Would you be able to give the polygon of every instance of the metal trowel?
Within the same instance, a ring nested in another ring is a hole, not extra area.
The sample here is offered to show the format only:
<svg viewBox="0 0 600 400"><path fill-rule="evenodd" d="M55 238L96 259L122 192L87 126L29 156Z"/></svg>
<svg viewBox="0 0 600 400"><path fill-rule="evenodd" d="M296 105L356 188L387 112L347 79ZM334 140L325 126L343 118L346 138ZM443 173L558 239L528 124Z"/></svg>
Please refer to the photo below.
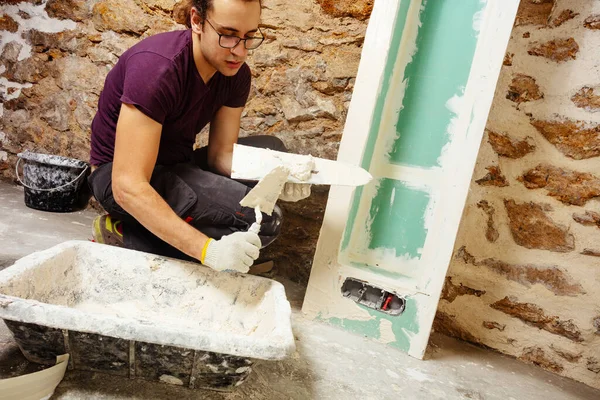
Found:
<svg viewBox="0 0 600 400"><path fill-rule="evenodd" d="M347 163L303 155L276 151L237 144L234 143L231 178L236 179L257 181L265 177L267 173L277 166L283 166L291 170L287 181L296 183L328 185L351 186L355 187L368 184L373 178L370 173L360 167ZM311 167L307 172L306 167Z"/></svg>
<svg viewBox="0 0 600 400"><path fill-rule="evenodd" d="M251 225L248 232L253 232L258 234L262 220L262 216L261 212L271 215L284 185L288 179L290 172L288 168L281 166L277 166L262 178L257 184L240 202L242 206L254 208L255 214L256 222Z"/></svg>

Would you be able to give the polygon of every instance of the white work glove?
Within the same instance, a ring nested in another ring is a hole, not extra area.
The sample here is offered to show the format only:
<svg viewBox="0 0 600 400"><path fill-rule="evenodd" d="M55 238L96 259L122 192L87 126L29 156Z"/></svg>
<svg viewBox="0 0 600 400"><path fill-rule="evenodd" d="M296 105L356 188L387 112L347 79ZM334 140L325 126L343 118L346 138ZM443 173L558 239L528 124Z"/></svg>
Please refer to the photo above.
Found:
<svg viewBox="0 0 600 400"><path fill-rule="evenodd" d="M228 270L238 271L244 273L248 272L249 268L258 257L261 244L260 238L256 233L248 232L236 232L223 237L219 240L210 239L205 250L203 260L201 260L202 264L219 271Z"/></svg>
<svg viewBox="0 0 600 400"><path fill-rule="evenodd" d="M298 183L286 182L283 188L279 197L280 200L290 202L296 202L306 198L310 196L311 192L311 184L302 184Z"/></svg>

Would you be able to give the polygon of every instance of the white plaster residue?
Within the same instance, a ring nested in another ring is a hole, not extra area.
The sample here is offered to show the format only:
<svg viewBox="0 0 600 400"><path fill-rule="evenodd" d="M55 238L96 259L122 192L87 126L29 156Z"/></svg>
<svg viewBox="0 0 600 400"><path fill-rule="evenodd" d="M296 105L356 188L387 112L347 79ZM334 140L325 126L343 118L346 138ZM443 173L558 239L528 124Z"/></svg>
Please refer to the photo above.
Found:
<svg viewBox="0 0 600 400"><path fill-rule="evenodd" d="M31 56L31 47L24 38L26 32L33 29L41 32L50 33L55 33L67 30L72 30L76 28L76 22L69 20L65 20L50 18L45 10L47 1L45 0L39 5L26 2L22 2L17 4L0 6L0 12L10 16L19 26L18 32L13 33L6 31L0 31L0 54L3 50L5 45L13 41L17 42L23 46L19 56L18 60L21 61ZM26 13L31 17L26 19L19 15L20 10Z"/></svg>
<svg viewBox="0 0 600 400"><path fill-rule="evenodd" d="M396 373L388 369L386 369L386 372L389 377L393 379L400 379L400 376Z"/></svg>
<svg viewBox="0 0 600 400"><path fill-rule="evenodd" d="M420 382L434 382L434 380L430 378L430 377L419 370L413 368L409 368L405 370L406 375Z"/></svg>
<svg viewBox="0 0 600 400"><path fill-rule="evenodd" d="M451 155L452 149L456 146L455 141L461 133L466 133L466 129L462 129L469 124L464 124L464 116L468 114L464 106L468 105L464 96L465 88L463 87L459 89L461 94L456 94L447 101L445 105L446 107L454 116L450 121L447 127L447 131L449 138L448 142L445 144L437 161L438 163L443 169L450 165L453 157Z"/></svg>
<svg viewBox="0 0 600 400"><path fill-rule="evenodd" d="M315 168L315 162L312 156L310 154L298 162L288 162L285 166L290 170L290 175L296 178L300 181L306 181L312 176L312 172Z"/></svg>
<svg viewBox="0 0 600 400"><path fill-rule="evenodd" d="M392 322L386 319L381 319L380 322L380 336L379 341L383 343L392 343L396 341L396 337L392 329L393 325Z"/></svg>
<svg viewBox="0 0 600 400"><path fill-rule="evenodd" d="M161 382L176 385L183 386L183 381L180 379L170 375L162 374L159 379Z"/></svg>
<svg viewBox="0 0 600 400"><path fill-rule="evenodd" d="M4 77L0 77L0 94L4 97L5 101L11 100L19 97L23 88L28 88L33 85L30 83L21 84L16 82L12 82L8 80ZM0 66L0 74L4 73L6 69L5 66ZM3 102L0 106L0 117L4 116L3 115ZM5 134L0 135L0 141L5 139Z"/></svg>
<svg viewBox="0 0 600 400"><path fill-rule="evenodd" d="M473 29L477 34L477 38L479 35L479 33L483 24L484 17L486 8L485 7L487 3L487 0L480 0L480 3L482 7L482 9L474 14L473 21Z"/></svg>

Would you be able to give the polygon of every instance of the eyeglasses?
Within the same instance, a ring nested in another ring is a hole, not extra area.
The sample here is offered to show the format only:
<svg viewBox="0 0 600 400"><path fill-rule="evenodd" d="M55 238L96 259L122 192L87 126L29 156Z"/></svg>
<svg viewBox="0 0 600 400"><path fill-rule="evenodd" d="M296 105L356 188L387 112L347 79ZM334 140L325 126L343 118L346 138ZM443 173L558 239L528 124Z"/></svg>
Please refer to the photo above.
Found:
<svg viewBox="0 0 600 400"><path fill-rule="evenodd" d="M257 48L261 45L264 40L264 37L260 28L258 30L261 35L260 37L255 37L241 38L237 36L233 35L226 35L219 33L213 25L206 18L205 20L217 34L219 37L219 45L224 48L231 49L235 48L238 45L240 41L244 41L244 47L248 50L252 50Z"/></svg>

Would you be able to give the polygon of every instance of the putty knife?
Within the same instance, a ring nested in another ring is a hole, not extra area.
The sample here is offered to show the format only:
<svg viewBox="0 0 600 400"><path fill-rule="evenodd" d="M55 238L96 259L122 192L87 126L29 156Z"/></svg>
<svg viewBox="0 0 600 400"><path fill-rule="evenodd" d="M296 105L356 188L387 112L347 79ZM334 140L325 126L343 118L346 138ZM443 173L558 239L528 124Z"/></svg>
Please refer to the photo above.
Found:
<svg viewBox="0 0 600 400"><path fill-rule="evenodd" d="M290 173L289 169L282 166L277 166L267 173L257 184L240 202L242 206L254 208L255 214L256 222L251 225L249 231L258 234L262 220L262 216L261 212L271 215L273 211L275 204Z"/></svg>
<svg viewBox="0 0 600 400"><path fill-rule="evenodd" d="M364 169L345 162L335 161L303 155L275 151L267 149L257 148L238 144L234 144L231 175L232 179L251 180L260 180L277 166L284 166L291 171L287 181L298 183L320 184L350 186L362 186L371 181L372 176ZM306 174L308 168L310 173Z"/></svg>

